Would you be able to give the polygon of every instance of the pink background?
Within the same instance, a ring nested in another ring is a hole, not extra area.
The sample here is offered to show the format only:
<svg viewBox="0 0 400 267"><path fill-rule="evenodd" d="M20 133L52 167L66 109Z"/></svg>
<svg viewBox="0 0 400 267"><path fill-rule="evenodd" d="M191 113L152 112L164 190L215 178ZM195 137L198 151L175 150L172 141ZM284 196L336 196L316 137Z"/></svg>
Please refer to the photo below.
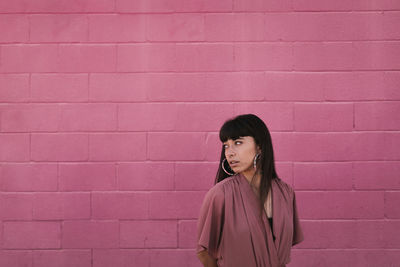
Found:
<svg viewBox="0 0 400 267"><path fill-rule="evenodd" d="M279 176L295 187L305 241L292 250L292 267L335 266L398 266L400 259L400 178L400 30L400 2L388 0L323 1L319 0L175 0L35 0L0 0L0 237L1 243L0 266L55 267L201 266L194 253L196 220L205 192L212 186L220 151L218 130L226 119L242 113L255 113L264 120L271 131Z"/></svg>

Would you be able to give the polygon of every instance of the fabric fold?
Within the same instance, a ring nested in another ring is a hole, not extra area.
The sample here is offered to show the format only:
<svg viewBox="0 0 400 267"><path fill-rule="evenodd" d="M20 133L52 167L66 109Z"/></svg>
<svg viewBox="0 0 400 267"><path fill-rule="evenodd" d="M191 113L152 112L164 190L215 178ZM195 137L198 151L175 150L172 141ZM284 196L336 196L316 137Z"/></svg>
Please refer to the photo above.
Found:
<svg viewBox="0 0 400 267"><path fill-rule="evenodd" d="M210 255L216 259L219 267L281 267L290 262L290 251L293 244L299 243L304 239L298 215L294 191L288 184L279 178L271 180L272 220L272 228L270 225L265 211L259 217L259 201L246 178L241 174L236 174L220 182L208 191L205 197L201 208L197 226L197 252L207 248Z"/></svg>

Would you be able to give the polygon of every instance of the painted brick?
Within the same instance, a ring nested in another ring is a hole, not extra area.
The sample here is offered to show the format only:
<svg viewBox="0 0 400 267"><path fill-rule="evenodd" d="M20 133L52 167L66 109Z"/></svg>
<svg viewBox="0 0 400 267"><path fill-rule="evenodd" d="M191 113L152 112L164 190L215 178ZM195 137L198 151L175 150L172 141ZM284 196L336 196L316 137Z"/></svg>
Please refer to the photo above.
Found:
<svg viewBox="0 0 400 267"><path fill-rule="evenodd" d="M58 130L59 126L60 110L58 106L54 104L30 104L24 105L16 104L14 105L7 105L2 107L1 118L1 126L3 132L43 132L41 131L50 132L54 132Z"/></svg>
<svg viewBox="0 0 400 267"><path fill-rule="evenodd" d="M294 165L294 184L295 189L302 190L351 190L353 185L353 167L351 162L330 162L326 163L322 162L317 162L307 163L295 162Z"/></svg>
<svg viewBox="0 0 400 267"><path fill-rule="evenodd" d="M175 190L209 190L214 184L214 182L218 168L218 163L196 162L176 162L175 165Z"/></svg>
<svg viewBox="0 0 400 267"><path fill-rule="evenodd" d="M299 11L325 11L340 10L344 11L357 10L397 10L400 8L400 4L397 2L389 0L384 0L382 1L378 0L374 0L366 2L361 0L353 1L350 2L346 1L338 1L332 2L328 0L319 1L317 0L300 0L293 3L294 10Z"/></svg>
<svg viewBox="0 0 400 267"><path fill-rule="evenodd" d="M335 191L327 192L296 192L296 197L299 209L300 218L321 219L352 219L356 218L361 219L383 219L384 213L384 193L381 191L359 191L355 192L349 191ZM318 202L314 200L318 198Z"/></svg>
<svg viewBox="0 0 400 267"><path fill-rule="evenodd" d="M150 267L165 266L171 267L175 266L196 267L200 267L201 265L200 260L196 257L196 253L194 249L161 249L157 250L150 250Z"/></svg>
<svg viewBox="0 0 400 267"><path fill-rule="evenodd" d="M159 71L169 71L174 70L176 59L176 49L175 45L169 43L163 44L159 44L155 43L153 44L123 44L117 46L117 63L118 61L117 70L119 72L136 72Z"/></svg>
<svg viewBox="0 0 400 267"><path fill-rule="evenodd" d="M0 193L0 218L3 220L32 220L32 194L22 193Z"/></svg>
<svg viewBox="0 0 400 267"><path fill-rule="evenodd" d="M194 221L180 221L178 225L178 240L179 244L178 247L181 248L188 248L195 249L197 244L196 245L197 239L196 241L197 231L197 221L193 220Z"/></svg>
<svg viewBox="0 0 400 267"><path fill-rule="evenodd" d="M280 1L276 0L265 1L261 0L233 0L233 3L234 11L245 11L249 12L254 11L258 12L263 11L288 11L292 10L292 2L288 0L284 0Z"/></svg>
<svg viewBox="0 0 400 267"><path fill-rule="evenodd" d="M400 193L395 191L386 191L385 194L385 213L386 217L396 219L400 218L400 209L398 205L398 204L400 200ZM399 242L400 244L400 239Z"/></svg>
<svg viewBox="0 0 400 267"><path fill-rule="evenodd" d="M47 14L43 15L32 15L29 17L30 23L30 42L84 42L88 40L87 36L88 28L88 24L87 19L85 15L77 14L65 14L50 15Z"/></svg>
<svg viewBox="0 0 400 267"><path fill-rule="evenodd" d="M400 152L397 148L400 144L399 134L395 132L361 132L355 136L353 147L354 149L351 151L352 157L361 160L400 160Z"/></svg>
<svg viewBox="0 0 400 267"><path fill-rule="evenodd" d="M59 61L63 64L59 64L57 70L60 72L71 72L75 73L82 72L111 72L116 70L116 49L115 45L103 44L105 45L89 44L60 44L58 49L59 51Z"/></svg>
<svg viewBox="0 0 400 267"><path fill-rule="evenodd" d="M133 162L131 163L121 163L117 165L117 172L118 190L142 190L146 191L149 190L153 191L162 190L174 190L174 178L177 174L174 174L174 164L166 162Z"/></svg>
<svg viewBox="0 0 400 267"><path fill-rule="evenodd" d="M11 2L5 0L1 0L3 1L0 1L0 11L3 12L21 12L25 11L26 8L25 7L26 3L22 0L18 0Z"/></svg>
<svg viewBox="0 0 400 267"><path fill-rule="evenodd" d="M176 65L173 70L185 72L217 71L232 71L234 68L234 52L232 44L218 44L210 43L202 44L176 44Z"/></svg>
<svg viewBox="0 0 400 267"><path fill-rule="evenodd" d="M17 42L27 42L29 37L29 23L27 15L13 14L0 14L0 30L2 33L0 37L0 43Z"/></svg>
<svg viewBox="0 0 400 267"><path fill-rule="evenodd" d="M29 99L29 74L0 74L0 102L27 102Z"/></svg>
<svg viewBox="0 0 400 267"><path fill-rule="evenodd" d="M293 44L293 66L295 70L308 71L323 70L327 71L329 70L333 71L357 69L355 61L357 60L357 49L352 42L317 43L313 42L309 42L307 43L297 43Z"/></svg>
<svg viewBox="0 0 400 267"><path fill-rule="evenodd" d="M58 45L52 44L16 44L14 45L5 45L1 47L2 63L0 66L0 72L13 72L17 73L26 72L53 72L59 70L58 51L59 53Z"/></svg>
<svg viewBox="0 0 400 267"><path fill-rule="evenodd" d="M395 266L400 258L397 250L371 249L348 250L344 249L331 249L333 250L325 249L324 250L318 249L306 249L302 250L294 250L292 254L292 259L299 267L316 266L331 266L337 264L344 266L348 266L361 267L370 265L371 266Z"/></svg>
<svg viewBox="0 0 400 267"><path fill-rule="evenodd" d="M398 174L400 170L400 162L380 162L378 161L374 162L369 161L369 162L353 162L354 188L364 190L373 189L377 190L381 189L393 190L400 189L400 183L398 178Z"/></svg>
<svg viewBox="0 0 400 267"><path fill-rule="evenodd" d="M324 99L324 94L325 73L299 72L274 72L265 72L265 78L263 82L260 86L264 89L262 93L263 100L270 101L282 100L283 101L320 101Z"/></svg>
<svg viewBox="0 0 400 267"><path fill-rule="evenodd" d="M285 70L287 71L292 69L294 64L293 58L292 45L285 43L245 43L241 44L235 44L234 48L235 60L235 70L240 71L256 71L269 70L280 71Z"/></svg>
<svg viewBox="0 0 400 267"><path fill-rule="evenodd" d="M65 161L88 160L88 134L66 133L56 133L52 134L42 133L31 134L31 155L32 159L39 161Z"/></svg>
<svg viewBox="0 0 400 267"><path fill-rule="evenodd" d="M159 221L126 221L120 222L120 246L123 248L173 248L177 247L177 221Z"/></svg>
<svg viewBox="0 0 400 267"><path fill-rule="evenodd" d="M201 133L148 133L148 152L147 157L152 160L201 160L205 158L206 153L204 145L205 138L205 134Z"/></svg>
<svg viewBox="0 0 400 267"><path fill-rule="evenodd" d="M109 103L105 104L95 104L66 104L60 105L60 131L115 131L117 128L117 105Z"/></svg>
<svg viewBox="0 0 400 267"><path fill-rule="evenodd" d="M89 135L89 159L92 161L104 161L127 160L144 160L146 157L146 133L117 133L103 134L99 134L93 134Z"/></svg>
<svg viewBox="0 0 400 267"><path fill-rule="evenodd" d="M1 165L0 170L0 179L1 191L9 191L13 192L18 191L57 191L57 164L35 163L7 163Z"/></svg>
<svg viewBox="0 0 400 267"><path fill-rule="evenodd" d="M75 221L63 221L62 248L117 248L119 241L119 226L117 221L98 221L79 220Z"/></svg>
<svg viewBox="0 0 400 267"><path fill-rule="evenodd" d="M60 74L31 74L31 100L35 102L83 102L88 100L88 74Z"/></svg>
<svg viewBox="0 0 400 267"><path fill-rule="evenodd" d="M221 126L227 118L233 114L234 108L233 104L225 103L212 104L204 103L203 104L197 103L184 103L186 104L179 105L176 128L175 129L180 132L183 131L218 131Z"/></svg>
<svg viewBox="0 0 400 267"><path fill-rule="evenodd" d="M265 32L266 39L272 41L337 41L360 40L383 39L390 36L386 33L383 22L384 15L380 12L354 12L350 13L346 12L297 12L283 13L265 13L266 22L265 20L267 30ZM352 28L347 26L352 24ZM368 23L368 27L364 26Z"/></svg>
<svg viewBox="0 0 400 267"><path fill-rule="evenodd" d="M400 130L399 120L400 122L400 102L395 101L391 102L360 102L354 104L354 108L355 130L371 130L375 131L380 130Z"/></svg>
<svg viewBox="0 0 400 267"><path fill-rule="evenodd" d="M147 34L147 40L152 41L204 41L204 16L200 14L192 13L190 14L150 14L146 16L147 22L147 26L146 30Z"/></svg>
<svg viewBox="0 0 400 267"><path fill-rule="evenodd" d="M92 195L91 205L92 207L92 218L97 219L148 219L149 201L149 193L145 192L114 192L93 192Z"/></svg>
<svg viewBox="0 0 400 267"><path fill-rule="evenodd" d="M130 15L110 14L101 14L96 15L89 15L89 41L94 42L142 42L146 40L146 18L144 15L128 14Z"/></svg>
<svg viewBox="0 0 400 267"><path fill-rule="evenodd" d="M24 11L29 12L35 12L58 13L64 13L87 12L109 12L114 11L114 0L72 0L74 1L63 0L55 2L50 0L38 0L34 2L25 2L21 3L24 7Z"/></svg>
<svg viewBox="0 0 400 267"><path fill-rule="evenodd" d="M356 5L356 1L350 2L352 3L345 1L340 1L332 2L324 0L325 1L305 0L300 0L293 3L293 9L296 11L328 11L333 11L331 10L340 11L351 11Z"/></svg>
<svg viewBox="0 0 400 267"><path fill-rule="evenodd" d="M384 248L394 249L399 247L400 243L400 238L398 235L394 234L400 225L400 221L398 220L389 220L383 229L383 238L385 241ZM397 209L397 215L398 213L398 207ZM396 197L397 199L398 201L398 197Z"/></svg>
<svg viewBox="0 0 400 267"><path fill-rule="evenodd" d="M235 101L244 100L263 100L265 95L265 78L263 73L241 72L211 72L207 73L159 73L149 75L149 85L147 90L149 100L158 101L225 101L231 100ZM218 91L218 95L214 93Z"/></svg>
<svg viewBox="0 0 400 267"><path fill-rule="evenodd" d="M206 41L261 41L265 39L265 30L264 15L260 13L217 13L213 14L206 14L205 19L205 37Z"/></svg>
<svg viewBox="0 0 400 267"><path fill-rule="evenodd" d="M294 181L293 172L294 172L293 168L293 164L289 162L276 162L275 167L276 167L276 171L279 177L280 178L287 183L293 188L294 188Z"/></svg>
<svg viewBox="0 0 400 267"><path fill-rule="evenodd" d="M380 88L383 92L385 99L392 99L396 100L400 99L400 94L399 90L396 90L400 81L400 72L394 71L386 71L384 72L383 73L383 88Z"/></svg>
<svg viewBox="0 0 400 267"><path fill-rule="evenodd" d="M379 100L396 99L398 94L394 88L394 84L397 76L390 73L386 78L384 72L369 71L371 72L353 71L355 72L330 72L325 74L324 90L324 96L325 100L330 101L353 100L351 101L374 100ZM342 89L346 88L346 90Z"/></svg>
<svg viewBox="0 0 400 267"><path fill-rule="evenodd" d="M151 219L196 219L203 199L206 192L200 191L187 191L185 192L150 192L149 213Z"/></svg>
<svg viewBox="0 0 400 267"><path fill-rule="evenodd" d="M12 249L56 249L61 247L61 226L59 222L30 222L3 222L3 248Z"/></svg>
<svg viewBox="0 0 400 267"><path fill-rule="evenodd" d="M121 0L115 0L116 2L116 11L121 12L138 12L142 13L155 12L173 12L174 10L173 2L175 2L176 1L160 0L146 0L148 1L142 0L137 1Z"/></svg>
<svg viewBox="0 0 400 267"><path fill-rule="evenodd" d="M363 221L359 220L349 220L345 221L341 220L336 220L332 221L306 221L301 223L307 236L313 237L302 244L298 247L310 248L329 249L370 249L383 247L385 243L384 234L384 228L387 226L385 221L371 220L367 220ZM330 229L330 231L326 231L326 229ZM336 234L338 233L343 233L340 235Z"/></svg>
<svg viewBox="0 0 400 267"><path fill-rule="evenodd" d="M81 163L72 163L68 164L59 164L59 189L62 191L86 191L97 190L101 191L106 190L115 190L117 186L116 180L116 176L115 165L111 163L107 164L99 163L87 163L89 164Z"/></svg>
<svg viewBox="0 0 400 267"><path fill-rule="evenodd" d="M32 200L33 202L33 220L52 220L75 219L89 219L91 214L91 208L90 193L75 192L71 193L57 193L35 193Z"/></svg>
<svg viewBox="0 0 400 267"><path fill-rule="evenodd" d="M205 160L210 161L219 162L221 155L222 147L222 143L219 138L219 134L215 133L207 133L205 139L205 149L206 151L205 155Z"/></svg>
<svg viewBox="0 0 400 267"><path fill-rule="evenodd" d="M67 267L71 266L80 267L86 267L91 266L91 250L68 250L64 249L62 250L37 250L33 252L33 265L36 267L45 267L50 265L56 267Z"/></svg>
<svg viewBox="0 0 400 267"><path fill-rule="evenodd" d="M175 130L178 123L179 115L181 104L169 103L132 103L128 104L122 104L118 105L118 125L120 131L170 131Z"/></svg>
<svg viewBox="0 0 400 267"><path fill-rule="evenodd" d="M357 148L361 149L361 146L358 146L354 143L358 136L357 134L347 133L286 133L283 132L279 133L271 133L274 149L275 160L282 161L338 161L349 160L357 157L353 155L359 152L354 150ZM299 149L292 150L295 145Z"/></svg>
<svg viewBox="0 0 400 267"><path fill-rule="evenodd" d="M26 250L10 250L2 249L0 252L0 266L15 267L23 266L26 267L33 267L32 258L32 251Z"/></svg>
<svg viewBox="0 0 400 267"><path fill-rule="evenodd" d="M186 100L197 101L204 99L205 98L197 98L201 95L207 94L207 90L205 87L204 77L205 75L201 73L153 73L149 75L147 92L149 101L182 101ZM204 90L204 93L201 93L201 90Z"/></svg>
<svg viewBox="0 0 400 267"><path fill-rule="evenodd" d="M335 131L346 132L352 131L353 127L353 117L354 115L352 103L294 103L294 127L296 131L312 131L331 132Z"/></svg>
<svg viewBox="0 0 400 267"><path fill-rule="evenodd" d="M222 0L218 1L208 0L201 1L195 0L177 0L173 1L163 0L142 0L138 1L120 0L116 0L116 11L121 12L158 13L169 13L174 11L177 12L197 12L201 11L218 12L226 11L230 12L232 9L232 0Z"/></svg>
<svg viewBox="0 0 400 267"><path fill-rule="evenodd" d="M133 262L138 266L149 266L150 259L149 256L149 250L141 249L93 249L93 267L106 267L110 266L119 267L131 267Z"/></svg>
<svg viewBox="0 0 400 267"><path fill-rule="evenodd" d="M398 12L385 12L381 15L383 15L383 25L382 29L385 37L388 39L398 39L399 37L400 36L396 26L400 23L400 12L396 11Z"/></svg>
<svg viewBox="0 0 400 267"><path fill-rule="evenodd" d="M400 48L400 43L396 42L381 41L377 42L354 42L354 53L353 57L354 63L354 68L358 70L374 70L378 69L383 70L389 70L398 69L400 66L400 56L398 52Z"/></svg>
<svg viewBox="0 0 400 267"><path fill-rule="evenodd" d="M149 80L147 74L135 73L112 73L108 74L104 73L105 74L91 74L89 82L89 98L91 102L127 102L125 101L134 102L142 102L147 100L147 93Z"/></svg>
<svg viewBox="0 0 400 267"><path fill-rule="evenodd" d="M0 161L28 161L30 156L29 153L30 152L29 145L30 145L29 134L13 134L0 134L0 147L2 148L0 151Z"/></svg>
<svg viewBox="0 0 400 267"><path fill-rule="evenodd" d="M228 12L232 11L232 1L234 0L219 0L221 1L205 0L201 1L195 0L178 0L174 1L168 1L174 4L174 11L179 12L197 12L202 11L207 12L224 12L224 11Z"/></svg>

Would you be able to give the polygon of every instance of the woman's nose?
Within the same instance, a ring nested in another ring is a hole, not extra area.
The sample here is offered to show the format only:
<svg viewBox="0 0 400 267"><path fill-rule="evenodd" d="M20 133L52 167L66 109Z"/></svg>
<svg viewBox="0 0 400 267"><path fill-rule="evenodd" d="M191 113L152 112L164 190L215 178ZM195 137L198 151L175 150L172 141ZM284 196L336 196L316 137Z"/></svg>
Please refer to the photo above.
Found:
<svg viewBox="0 0 400 267"><path fill-rule="evenodd" d="M229 157L233 156L235 153L235 151L231 148L227 148L225 151L226 155Z"/></svg>

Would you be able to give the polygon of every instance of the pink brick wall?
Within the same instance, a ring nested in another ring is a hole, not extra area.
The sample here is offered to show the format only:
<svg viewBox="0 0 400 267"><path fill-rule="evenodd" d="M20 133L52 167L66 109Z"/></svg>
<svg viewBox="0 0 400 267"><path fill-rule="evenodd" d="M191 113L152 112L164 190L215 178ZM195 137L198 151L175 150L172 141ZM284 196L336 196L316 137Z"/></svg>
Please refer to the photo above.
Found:
<svg viewBox="0 0 400 267"><path fill-rule="evenodd" d="M400 266L400 182L400 2L391 0L318 1L314 0L120 0L0 0L0 267L53 267L152 267L201 266L194 253L196 220L204 194L213 184L219 152L218 129L225 120L240 113L255 113L265 120L272 133L279 175L296 189L300 215L306 240L292 250L292 267L337 266L363 267L368 266L391 267Z"/></svg>

